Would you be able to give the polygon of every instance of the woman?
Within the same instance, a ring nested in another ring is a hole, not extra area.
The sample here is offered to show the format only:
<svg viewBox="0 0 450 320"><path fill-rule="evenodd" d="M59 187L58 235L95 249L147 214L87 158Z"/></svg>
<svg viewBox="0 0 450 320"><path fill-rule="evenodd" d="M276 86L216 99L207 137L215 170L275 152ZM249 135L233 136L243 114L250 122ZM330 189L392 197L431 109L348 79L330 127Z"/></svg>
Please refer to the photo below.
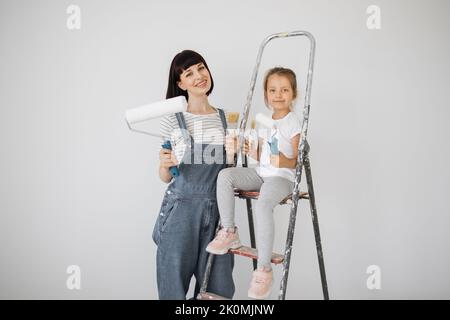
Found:
<svg viewBox="0 0 450 320"><path fill-rule="evenodd" d="M153 238L158 247L157 252L157 279L159 299L185 299L192 276L196 278L194 298L200 290L208 255L205 249L208 243L214 238L219 216L216 199L216 182L219 171L226 167L224 141L227 123L223 110L217 109L210 105L208 98L213 89L214 84L208 66L202 56L192 50L185 50L176 55L171 64L166 99L181 95L185 96L188 102L187 112L169 115L161 120L161 133L163 140L170 139L173 150L161 149L160 154L160 162L159 175L161 180L169 184L165 194L153 234ZM234 292L232 273L234 262L232 254L227 254L214 259L207 290L232 299ZM179 176L173 178L168 169L173 166L178 166Z"/></svg>

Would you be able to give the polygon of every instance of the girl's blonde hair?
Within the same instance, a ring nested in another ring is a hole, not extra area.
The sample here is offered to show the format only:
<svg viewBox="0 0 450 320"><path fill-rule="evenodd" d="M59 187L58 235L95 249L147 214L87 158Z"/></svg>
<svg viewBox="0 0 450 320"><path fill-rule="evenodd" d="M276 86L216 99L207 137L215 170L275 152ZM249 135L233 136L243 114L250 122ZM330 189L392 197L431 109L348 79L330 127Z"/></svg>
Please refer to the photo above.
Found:
<svg viewBox="0 0 450 320"><path fill-rule="evenodd" d="M267 98L267 89L268 79L273 75L283 76L287 78L289 81L291 85L291 87L293 91L293 99L295 100L297 97L298 93L296 76L294 72L290 69L281 67L275 67L268 70L264 78L264 99L266 106L270 109ZM292 112L293 105L289 106Z"/></svg>

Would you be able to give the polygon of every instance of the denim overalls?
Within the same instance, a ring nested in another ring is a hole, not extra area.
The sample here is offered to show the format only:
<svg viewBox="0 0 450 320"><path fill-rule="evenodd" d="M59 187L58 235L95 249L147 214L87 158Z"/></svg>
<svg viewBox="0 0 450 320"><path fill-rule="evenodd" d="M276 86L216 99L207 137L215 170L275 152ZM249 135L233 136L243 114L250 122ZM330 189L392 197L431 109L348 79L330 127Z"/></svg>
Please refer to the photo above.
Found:
<svg viewBox="0 0 450 320"><path fill-rule="evenodd" d="M219 171L226 167L224 145L216 145L211 152L211 145L203 144L196 144L188 132L183 114L178 112L176 115L178 122L188 146L186 150L184 159L179 166L180 174L167 188L153 232L153 239L157 245L157 279L159 299L185 299L192 276L196 277L196 283L194 297L196 297L200 289L206 265L208 254L205 250L206 246L215 237L215 231L219 218L219 214L216 199L216 182ZM232 299L235 289L232 274L234 263L233 257L230 253L215 257L211 272L207 290ZM223 110L218 109L224 130L227 126L226 120ZM212 163L215 159L219 163Z"/></svg>

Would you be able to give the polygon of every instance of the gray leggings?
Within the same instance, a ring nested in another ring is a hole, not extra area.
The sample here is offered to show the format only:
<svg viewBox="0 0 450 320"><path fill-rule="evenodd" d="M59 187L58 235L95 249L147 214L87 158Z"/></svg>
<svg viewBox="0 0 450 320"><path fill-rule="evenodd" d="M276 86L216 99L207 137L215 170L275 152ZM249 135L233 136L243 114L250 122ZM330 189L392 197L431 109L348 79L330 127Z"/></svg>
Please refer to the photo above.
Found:
<svg viewBox="0 0 450 320"><path fill-rule="evenodd" d="M255 206L256 226L256 237L258 252L258 267L271 268L271 256L273 248L274 236L274 224L273 209L287 196L293 191L294 183L285 178L279 177L267 177L263 178L258 175L255 169L251 168L235 167L233 168L227 168L220 171L217 182L217 201L222 225L226 228L233 228L235 224L234 214L235 210L235 205L234 188L249 191L253 191L260 190L260 194Z"/></svg>

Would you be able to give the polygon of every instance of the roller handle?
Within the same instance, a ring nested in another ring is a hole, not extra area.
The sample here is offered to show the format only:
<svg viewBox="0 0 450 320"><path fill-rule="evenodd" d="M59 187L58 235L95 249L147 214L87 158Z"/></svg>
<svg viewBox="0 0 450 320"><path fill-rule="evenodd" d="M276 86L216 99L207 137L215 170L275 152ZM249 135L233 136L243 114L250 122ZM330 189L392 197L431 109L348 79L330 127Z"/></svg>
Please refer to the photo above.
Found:
<svg viewBox="0 0 450 320"><path fill-rule="evenodd" d="M179 175L179 171L177 167L178 166L173 166L168 169L173 177L178 177ZM169 150L172 150L172 148L171 144L169 140L166 140L162 146L162 148Z"/></svg>
<svg viewBox="0 0 450 320"><path fill-rule="evenodd" d="M270 143L269 141L268 143L270 148L270 150L273 155L278 155L279 153L278 144L278 140L275 136Z"/></svg>

